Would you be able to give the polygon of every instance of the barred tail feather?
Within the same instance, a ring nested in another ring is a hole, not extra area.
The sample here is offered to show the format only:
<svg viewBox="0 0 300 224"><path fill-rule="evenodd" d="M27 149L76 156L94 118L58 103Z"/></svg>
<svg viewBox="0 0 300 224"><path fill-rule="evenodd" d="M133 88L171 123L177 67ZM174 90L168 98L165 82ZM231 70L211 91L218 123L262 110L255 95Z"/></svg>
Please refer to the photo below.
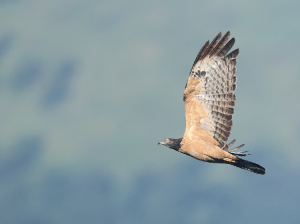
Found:
<svg viewBox="0 0 300 224"><path fill-rule="evenodd" d="M264 175L265 173L265 168L259 165L249 161L242 159L238 158L240 159L235 163L230 163L230 164L243 169L247 170L251 172L255 172L253 173Z"/></svg>

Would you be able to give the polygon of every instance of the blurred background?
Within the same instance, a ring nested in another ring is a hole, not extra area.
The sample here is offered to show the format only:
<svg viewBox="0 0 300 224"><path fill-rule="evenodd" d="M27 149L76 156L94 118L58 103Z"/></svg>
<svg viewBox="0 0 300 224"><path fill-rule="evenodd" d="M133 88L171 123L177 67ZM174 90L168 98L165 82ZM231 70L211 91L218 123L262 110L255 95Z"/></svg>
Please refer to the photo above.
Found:
<svg viewBox="0 0 300 224"><path fill-rule="evenodd" d="M188 223L296 223L300 221L299 209L300 203L300 151L299 146L300 124L300 81L299 68L300 52L299 1L238 1L234 0L176 1L159 0L149 1L129 0L125 1L67 0L40 1L36 0L0 0L0 223L6 224L95 223L170 223L175 224ZM238 86L233 129L229 140L237 139L236 146L245 142L245 148L252 154L248 159L266 167L266 176L257 175L229 165L204 163L162 146L157 146L157 142L167 137L180 138L185 131L185 118L182 97L187 78L195 57L205 41L212 40L221 30L224 35L229 29L236 40L233 50L240 47L237 67Z"/></svg>

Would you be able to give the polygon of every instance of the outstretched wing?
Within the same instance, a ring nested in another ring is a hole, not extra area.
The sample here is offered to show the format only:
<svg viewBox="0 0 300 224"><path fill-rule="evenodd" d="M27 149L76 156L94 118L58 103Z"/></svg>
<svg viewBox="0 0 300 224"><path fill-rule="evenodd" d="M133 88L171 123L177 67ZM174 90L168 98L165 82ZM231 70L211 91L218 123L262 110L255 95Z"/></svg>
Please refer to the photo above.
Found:
<svg viewBox="0 0 300 224"><path fill-rule="evenodd" d="M226 55L233 45L235 41L234 37L226 44L230 34L228 31L221 40L221 33L219 33L209 46L209 41L202 47L194 63L189 76L184 93L184 99L186 114L186 134L195 140L197 137L205 141L209 141L217 145L221 148L226 147L225 143L230 135L232 124L232 116L234 112L234 107L236 98L234 92L236 88L236 69L235 67L237 62L235 58L239 53L238 49Z"/></svg>

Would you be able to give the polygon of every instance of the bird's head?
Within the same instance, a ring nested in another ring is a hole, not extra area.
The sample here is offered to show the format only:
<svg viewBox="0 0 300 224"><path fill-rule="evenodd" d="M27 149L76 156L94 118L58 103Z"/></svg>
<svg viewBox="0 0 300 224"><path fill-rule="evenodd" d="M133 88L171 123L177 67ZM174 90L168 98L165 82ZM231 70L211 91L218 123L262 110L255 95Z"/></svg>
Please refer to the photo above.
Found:
<svg viewBox="0 0 300 224"><path fill-rule="evenodd" d="M167 138L163 140L159 142L158 141L158 145L164 145L170 148L177 150L180 148L180 143L182 139L182 138L179 139Z"/></svg>

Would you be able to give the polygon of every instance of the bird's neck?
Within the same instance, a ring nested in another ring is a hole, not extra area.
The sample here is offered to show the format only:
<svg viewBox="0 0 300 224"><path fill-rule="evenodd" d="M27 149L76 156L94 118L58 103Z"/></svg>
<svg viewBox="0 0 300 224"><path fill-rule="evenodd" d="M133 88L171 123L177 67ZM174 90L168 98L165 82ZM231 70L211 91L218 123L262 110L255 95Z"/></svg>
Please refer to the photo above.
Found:
<svg viewBox="0 0 300 224"><path fill-rule="evenodd" d="M180 144L182 140L182 138L178 138L180 139L174 139L172 145L170 145L170 149L171 148L177 151L180 149L181 145Z"/></svg>

